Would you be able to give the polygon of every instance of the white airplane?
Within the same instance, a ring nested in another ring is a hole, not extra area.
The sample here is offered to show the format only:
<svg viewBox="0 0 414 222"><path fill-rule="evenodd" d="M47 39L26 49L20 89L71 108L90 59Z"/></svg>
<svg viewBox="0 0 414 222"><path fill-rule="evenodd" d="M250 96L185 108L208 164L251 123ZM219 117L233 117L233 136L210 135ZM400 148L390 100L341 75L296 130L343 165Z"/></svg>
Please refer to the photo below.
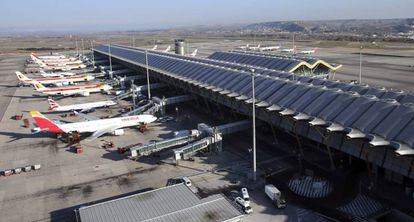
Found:
<svg viewBox="0 0 414 222"><path fill-rule="evenodd" d="M282 49L281 52L292 53L296 50L294 48L290 48L288 49Z"/></svg>
<svg viewBox="0 0 414 222"><path fill-rule="evenodd" d="M249 47L249 49L255 51L259 51L261 47L261 46L259 43L256 47L252 46L253 47Z"/></svg>
<svg viewBox="0 0 414 222"><path fill-rule="evenodd" d="M86 112L94 109L97 108L107 107L112 106L117 104L116 102L111 100L94 102L89 103L75 104L71 105L61 106L56 102L52 99L48 99L48 102L49 106L48 110L53 111L62 112L73 111Z"/></svg>
<svg viewBox="0 0 414 222"><path fill-rule="evenodd" d="M195 57L197 55L198 51L198 49L195 49L192 53L187 55L188 56Z"/></svg>
<svg viewBox="0 0 414 222"><path fill-rule="evenodd" d="M77 82L89 81L94 79L94 77L89 75L80 75L65 77L55 77L43 78L31 79L26 76L20 72L16 70L16 75L19 80L21 84L27 85L34 84L34 81L36 81L43 84L50 85L60 86L73 84Z"/></svg>
<svg viewBox="0 0 414 222"><path fill-rule="evenodd" d="M42 70L38 73L43 77L56 77L71 76L75 75L75 73L69 72L46 72Z"/></svg>
<svg viewBox="0 0 414 222"><path fill-rule="evenodd" d="M171 46L169 44L168 47L162 52L169 52L171 50Z"/></svg>
<svg viewBox="0 0 414 222"><path fill-rule="evenodd" d="M89 96L91 92L92 93L102 92L106 92L112 89L112 86L105 84L86 85L82 86L67 87L61 88L48 88L43 85L35 80L34 79L33 84L36 90L37 91L47 95L56 96L69 96L74 95Z"/></svg>
<svg viewBox="0 0 414 222"><path fill-rule="evenodd" d="M35 132L46 132L56 134L66 134L71 132L86 133L91 133L93 134L86 139L93 140L105 134L110 133L114 135L123 135L124 131L122 128L144 125L154 122L157 118L152 115L139 115L115 118L101 119L97 117L81 114L84 118L85 117L89 118L89 120L80 122L70 123L62 123L54 122L50 120L44 116L38 111L31 111L30 114L38 126L32 130Z"/></svg>
<svg viewBox="0 0 414 222"><path fill-rule="evenodd" d="M45 70L48 71L57 71L59 70L64 71L68 71L76 69L81 69L86 68L86 66L85 64L73 65L60 65L62 64L54 65L47 65L44 63L40 63L39 66Z"/></svg>
<svg viewBox="0 0 414 222"><path fill-rule="evenodd" d="M309 50L300 51L298 54L312 54L316 53L317 49L318 48L313 48L315 49Z"/></svg>
<svg viewBox="0 0 414 222"><path fill-rule="evenodd" d="M262 47L258 50L263 51L275 51L280 49L282 47L278 46L266 46Z"/></svg>
<svg viewBox="0 0 414 222"><path fill-rule="evenodd" d="M238 49L245 50L249 50L249 44L244 45L246 46L239 46Z"/></svg>
<svg viewBox="0 0 414 222"><path fill-rule="evenodd" d="M156 50L158 47L158 45L154 45L154 47L150 50Z"/></svg>
<svg viewBox="0 0 414 222"><path fill-rule="evenodd" d="M36 54L32 53L31 55L31 59L38 64L43 63L47 65L77 65L82 64L82 61L77 59L77 58L72 57L70 58L50 58L44 59L37 56Z"/></svg>
<svg viewBox="0 0 414 222"><path fill-rule="evenodd" d="M34 59L32 58L36 57L34 58L43 59L65 59L66 57L66 56L58 54L54 54L42 56L39 56L34 53L31 53L31 57L33 61Z"/></svg>
<svg viewBox="0 0 414 222"><path fill-rule="evenodd" d="M58 61L52 60L54 61L44 60L39 60L35 61L38 65L43 66L75 66L79 66L84 65L82 61L78 60L70 61Z"/></svg>

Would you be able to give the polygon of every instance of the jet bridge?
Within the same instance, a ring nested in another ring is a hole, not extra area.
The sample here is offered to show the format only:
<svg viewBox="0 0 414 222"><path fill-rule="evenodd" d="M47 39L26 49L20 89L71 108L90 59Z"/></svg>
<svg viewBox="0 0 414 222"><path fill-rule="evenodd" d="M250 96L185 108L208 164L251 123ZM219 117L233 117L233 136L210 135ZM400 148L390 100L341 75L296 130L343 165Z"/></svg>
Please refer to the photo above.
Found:
<svg viewBox="0 0 414 222"><path fill-rule="evenodd" d="M122 116L126 116L142 114L142 113L149 114L155 114L155 113L160 111L162 116L163 115L165 114L165 106L179 103L191 100L195 98L195 96L191 95L181 95L183 96L178 96L166 98L161 99L157 97L152 97L151 101L150 101L144 105L138 107L126 113L122 114ZM130 96L134 96L132 91L129 92L124 94L122 94L122 97L118 97L120 98L126 98Z"/></svg>
<svg viewBox="0 0 414 222"><path fill-rule="evenodd" d="M187 159L199 151L209 148L214 148L214 151L221 152L221 146L222 136L247 129L251 127L251 121L247 120L242 121L226 124L215 127L208 126L207 124L202 123L198 125L197 129L180 131L174 133L175 137L173 138L137 146L130 148L129 154L130 158L136 158L142 156L147 156L165 149L186 145L182 147L174 150L174 159L177 161L181 159Z"/></svg>

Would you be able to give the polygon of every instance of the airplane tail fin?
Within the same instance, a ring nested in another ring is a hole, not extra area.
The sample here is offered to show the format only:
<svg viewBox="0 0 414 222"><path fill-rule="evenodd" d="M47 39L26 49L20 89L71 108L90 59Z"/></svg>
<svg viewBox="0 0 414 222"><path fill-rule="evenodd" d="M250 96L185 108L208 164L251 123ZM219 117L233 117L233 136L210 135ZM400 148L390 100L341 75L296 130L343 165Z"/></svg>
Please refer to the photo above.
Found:
<svg viewBox="0 0 414 222"><path fill-rule="evenodd" d="M195 57L197 55L198 49L196 49L192 52L191 56Z"/></svg>
<svg viewBox="0 0 414 222"><path fill-rule="evenodd" d="M32 60L37 61L38 59L37 55L36 54L32 52L30 56Z"/></svg>
<svg viewBox="0 0 414 222"><path fill-rule="evenodd" d="M170 44L164 51L165 52L169 52L171 48Z"/></svg>
<svg viewBox="0 0 414 222"><path fill-rule="evenodd" d="M26 76L19 71L16 71L15 73L17 77L20 81L31 81L31 79Z"/></svg>
<svg viewBox="0 0 414 222"><path fill-rule="evenodd" d="M33 80L33 84L36 90L38 91L42 91L47 89L47 87L46 87L37 81L35 80Z"/></svg>
<svg viewBox="0 0 414 222"><path fill-rule="evenodd" d="M52 99L48 99L48 102L49 106L48 110L54 110L59 107L59 104Z"/></svg>
<svg viewBox="0 0 414 222"><path fill-rule="evenodd" d="M30 111L30 114L36 123L39 128L43 131L45 131L53 133L63 133L65 132L61 129L60 129L58 125L44 116L38 111Z"/></svg>

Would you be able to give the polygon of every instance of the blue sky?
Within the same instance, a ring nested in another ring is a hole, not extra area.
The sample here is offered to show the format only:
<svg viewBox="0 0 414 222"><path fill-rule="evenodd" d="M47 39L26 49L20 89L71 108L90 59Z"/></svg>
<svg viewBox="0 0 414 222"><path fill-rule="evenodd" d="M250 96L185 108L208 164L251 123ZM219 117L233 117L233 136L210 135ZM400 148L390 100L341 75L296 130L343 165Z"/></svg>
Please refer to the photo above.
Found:
<svg viewBox="0 0 414 222"><path fill-rule="evenodd" d="M266 21L291 20L321 20L328 19L373 18L399 18L414 17L414 0L148 0L144 1L138 0L119 0L115 1L99 0L1 0L0 5L0 30L99 30L109 30L144 29L199 25L229 24L248 23Z"/></svg>

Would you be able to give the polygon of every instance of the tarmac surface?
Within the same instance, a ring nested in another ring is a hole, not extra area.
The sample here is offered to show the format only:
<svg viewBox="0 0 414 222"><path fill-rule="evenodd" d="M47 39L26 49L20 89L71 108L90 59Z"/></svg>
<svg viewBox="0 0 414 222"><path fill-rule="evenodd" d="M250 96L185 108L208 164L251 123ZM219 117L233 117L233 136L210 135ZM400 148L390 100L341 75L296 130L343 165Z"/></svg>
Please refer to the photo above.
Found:
<svg viewBox="0 0 414 222"><path fill-rule="evenodd" d="M408 49L402 50L392 49L363 49L362 54L362 83L376 86L413 91L414 89L414 50ZM359 80L360 68L360 60L359 49L342 47L322 47L317 49L316 53L309 55L298 55L305 57L315 57L326 61L329 63L341 64L343 65L336 73L331 75L330 78L344 81ZM283 48L292 48L292 42L280 42L278 41L253 43L246 41L235 41L231 40L225 41L220 41L215 42L201 43L195 43L189 44L188 52L192 52L196 48L198 48L199 56L207 56L216 51L223 51L234 50L238 47L248 44L251 46L257 46L257 44L266 45L279 45ZM315 48L316 42L296 42L297 51ZM291 55L288 53L282 53L279 51L266 52L285 55Z"/></svg>
<svg viewBox="0 0 414 222"><path fill-rule="evenodd" d="M10 75L10 70L18 70L22 68L23 66L23 62L21 62L25 60L25 57L17 57L11 58L4 56L0 56L0 76L1 80L0 89L0 118L1 120L16 90L15 86L17 85L17 80L14 75Z"/></svg>
<svg viewBox="0 0 414 222"><path fill-rule="evenodd" d="M208 195L217 192L227 192L249 184L247 174L250 170L248 152L250 137L225 138L224 151L218 154L212 153L197 155L194 161L182 161L176 166L170 150L164 151L154 156L140 158L136 162L117 153L116 148L137 143L147 143L151 141L172 137L172 131L196 128L197 123L204 122L212 125L215 121L193 110L182 106L175 121L151 124L148 131L141 133L135 128L127 129L124 136L104 136L94 141L82 141L83 153L77 154L66 144L44 133L32 134L30 128L24 128L22 121L11 119L16 114L23 113L23 119L28 118L34 128L33 122L27 113L31 110L40 110L47 118L69 122L81 120L75 116L62 117L57 114L47 111L46 97L40 95L29 87L10 87L16 85L14 70L18 67L22 67L24 58L10 59L6 58L0 61L1 75L0 84L2 88L1 106L2 114L0 129L0 170L11 169L28 165L41 164L41 169L0 178L0 221L75 221L73 210L81 205L120 195L124 195L165 186L169 178L188 176L201 193ZM277 210L266 197L262 189L263 184L250 187L254 213L245 217L243 221L325 221L318 214L291 204L284 210ZM273 155L270 148L258 150L258 163L277 169L289 168L288 164ZM89 97L74 97L56 100L62 105L83 102L88 102L106 99L106 95L94 94ZM121 106L114 109L100 109L90 115L102 116L117 114ZM104 149L100 146L109 139L115 143L115 147L111 149ZM227 169L219 173L217 169ZM191 118L180 118L180 116L188 116Z"/></svg>

